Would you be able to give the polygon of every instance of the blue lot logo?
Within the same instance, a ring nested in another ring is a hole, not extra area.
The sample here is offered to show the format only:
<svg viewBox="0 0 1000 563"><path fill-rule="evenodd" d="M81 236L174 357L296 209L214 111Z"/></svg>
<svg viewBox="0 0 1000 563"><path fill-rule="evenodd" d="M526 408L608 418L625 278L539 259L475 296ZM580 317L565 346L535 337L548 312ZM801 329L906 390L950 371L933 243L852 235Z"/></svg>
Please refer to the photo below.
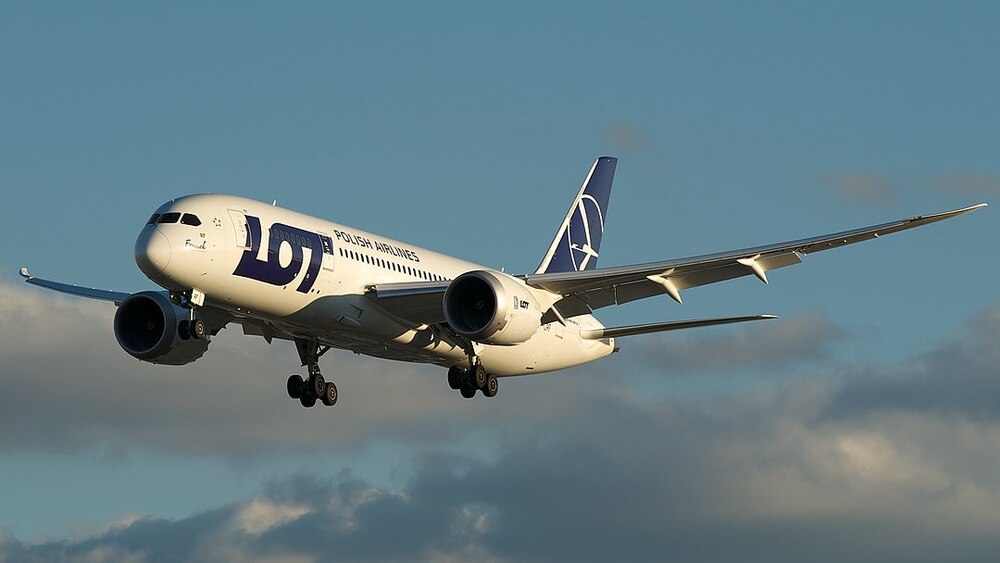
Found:
<svg viewBox="0 0 1000 563"><path fill-rule="evenodd" d="M247 246L233 274L278 286L288 285L301 273L304 262L305 249L309 249L310 257L306 274L296 289L299 293L307 293L312 289L322 265L323 254L333 254L332 238L276 222L269 229L270 239L267 245L267 255L265 260L258 259L258 255L263 241L261 223L258 217L246 215L247 225ZM279 252L282 246L286 244L290 247L292 256L288 265L282 266L279 260Z"/></svg>

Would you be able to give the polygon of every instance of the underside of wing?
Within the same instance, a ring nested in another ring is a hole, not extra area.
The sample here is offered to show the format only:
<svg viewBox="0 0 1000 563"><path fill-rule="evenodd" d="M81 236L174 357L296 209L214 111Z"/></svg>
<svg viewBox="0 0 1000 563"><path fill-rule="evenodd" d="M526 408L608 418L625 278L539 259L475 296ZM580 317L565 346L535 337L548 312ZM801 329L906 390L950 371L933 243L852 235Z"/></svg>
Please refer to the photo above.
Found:
<svg viewBox="0 0 1000 563"><path fill-rule="evenodd" d="M27 283L62 293L92 299L110 301L119 304L129 297L130 293L113 291L68 284L40 278L31 275L27 268L22 267L19 272Z"/></svg>
<svg viewBox="0 0 1000 563"><path fill-rule="evenodd" d="M375 284L368 287L367 296L388 312L415 325L431 325L444 322L443 297L449 285L449 281L418 281L395 283Z"/></svg>
<svg viewBox="0 0 1000 563"><path fill-rule="evenodd" d="M582 330L581 337L588 340L598 340L606 338L611 338L694 328L780 318L773 315L753 315L749 316L704 319L673 321L609 328Z"/></svg>
<svg viewBox="0 0 1000 563"><path fill-rule="evenodd" d="M805 255L871 239L955 217L983 208L987 204L979 204L970 207L929 215L917 216L873 226L775 244L719 253L651 263L586 271L528 275L523 278L528 285L562 295L563 299L556 304L557 314L568 317L588 313L594 309L664 294L681 303L681 290L753 274L764 283L768 281L766 272L801 262Z"/></svg>

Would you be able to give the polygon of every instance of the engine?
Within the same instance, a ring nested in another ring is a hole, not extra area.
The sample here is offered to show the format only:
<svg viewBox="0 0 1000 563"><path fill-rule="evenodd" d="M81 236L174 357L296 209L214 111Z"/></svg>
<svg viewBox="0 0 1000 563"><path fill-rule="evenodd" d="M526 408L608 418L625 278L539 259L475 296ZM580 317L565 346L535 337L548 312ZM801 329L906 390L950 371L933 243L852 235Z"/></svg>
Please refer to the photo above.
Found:
<svg viewBox="0 0 1000 563"><path fill-rule="evenodd" d="M499 272L479 270L464 273L451 282L444 296L444 314L449 326L459 334L473 340L490 344L512 345L528 341L541 327L541 310L530 289L520 280Z"/></svg>
<svg viewBox="0 0 1000 563"><path fill-rule="evenodd" d="M130 296L119 305L114 320L114 330L117 341L127 353L138 359L156 364L183 365L195 361L205 353L209 344L209 338L200 339L192 338L188 325L189 311L172 303L166 295L155 292L142 292Z"/></svg>

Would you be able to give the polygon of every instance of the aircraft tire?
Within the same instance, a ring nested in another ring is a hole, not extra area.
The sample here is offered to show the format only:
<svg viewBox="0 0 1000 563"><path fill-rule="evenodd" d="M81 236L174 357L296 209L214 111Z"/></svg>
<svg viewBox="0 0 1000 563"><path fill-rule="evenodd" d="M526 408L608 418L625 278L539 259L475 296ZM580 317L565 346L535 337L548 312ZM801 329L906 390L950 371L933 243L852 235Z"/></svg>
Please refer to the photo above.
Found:
<svg viewBox="0 0 1000 563"><path fill-rule="evenodd" d="M470 382L475 389L482 389L486 386L488 377L485 368L481 365L476 365L471 374L471 380Z"/></svg>
<svg viewBox="0 0 1000 563"><path fill-rule="evenodd" d="M477 390L475 388L468 386L463 386L460 388L460 392L463 397L469 399L473 398L475 395Z"/></svg>
<svg viewBox="0 0 1000 563"><path fill-rule="evenodd" d="M322 397L326 391L326 382L322 375L318 373L314 373L309 376L309 384L308 389L311 395L315 398Z"/></svg>
<svg viewBox="0 0 1000 563"><path fill-rule="evenodd" d="M207 335L207 328L204 322L200 319L197 319L193 321L192 320L190 328L191 336L197 339L204 339Z"/></svg>
<svg viewBox="0 0 1000 563"><path fill-rule="evenodd" d="M189 321L185 320L181 320L178 325L178 334L181 340L187 340L191 338L191 326Z"/></svg>
<svg viewBox="0 0 1000 563"><path fill-rule="evenodd" d="M484 396L489 397L493 397L497 395L498 389L498 381L495 375L489 373L486 384L482 390Z"/></svg>
<svg viewBox="0 0 1000 563"><path fill-rule="evenodd" d="M288 377L286 385L287 392L290 398L294 399L298 399L303 396L303 391L305 387L305 383L303 379L300 375L294 374Z"/></svg>
<svg viewBox="0 0 1000 563"><path fill-rule="evenodd" d="M465 370L459 367L451 367L448 371L448 375L447 379L450 388L454 390L460 390L462 383L462 379L464 375Z"/></svg>
<svg viewBox="0 0 1000 563"><path fill-rule="evenodd" d="M335 384L331 382L326 382L325 390L323 394L320 398L324 405L329 406L334 406L337 402L338 397L338 393L337 388Z"/></svg>
<svg viewBox="0 0 1000 563"><path fill-rule="evenodd" d="M316 402L316 397L309 394L304 394L298 399L303 407L310 408L314 406Z"/></svg>

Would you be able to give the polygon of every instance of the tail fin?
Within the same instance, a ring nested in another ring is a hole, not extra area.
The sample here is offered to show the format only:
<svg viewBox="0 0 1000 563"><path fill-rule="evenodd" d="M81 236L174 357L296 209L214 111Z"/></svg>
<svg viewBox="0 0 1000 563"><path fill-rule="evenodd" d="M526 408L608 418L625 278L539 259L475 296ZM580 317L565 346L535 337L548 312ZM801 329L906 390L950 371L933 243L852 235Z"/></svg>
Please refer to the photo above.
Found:
<svg viewBox="0 0 1000 563"><path fill-rule="evenodd" d="M548 273L591 270L596 267L600 245L605 225L611 188L618 158L610 157L599 157L595 162L544 257L535 273Z"/></svg>

